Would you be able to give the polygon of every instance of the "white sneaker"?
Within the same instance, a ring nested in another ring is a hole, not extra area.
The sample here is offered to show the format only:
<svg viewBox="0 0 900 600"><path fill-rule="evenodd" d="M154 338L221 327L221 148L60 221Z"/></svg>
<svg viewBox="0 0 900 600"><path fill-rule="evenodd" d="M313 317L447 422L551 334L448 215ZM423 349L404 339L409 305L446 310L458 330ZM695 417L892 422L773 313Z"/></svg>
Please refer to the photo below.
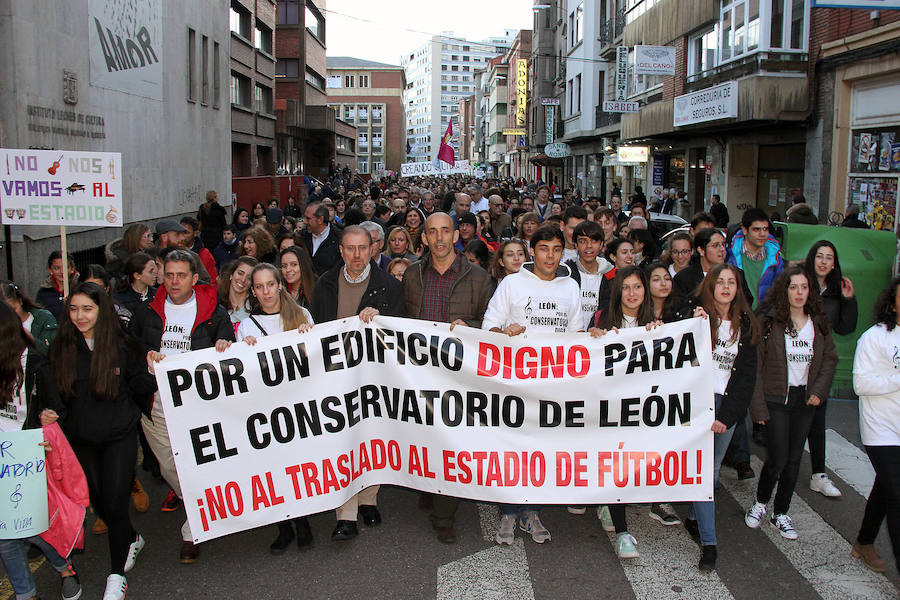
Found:
<svg viewBox="0 0 900 600"><path fill-rule="evenodd" d="M838 498L842 496L841 491L835 486L826 473L813 473L810 482L810 489L823 495L830 498Z"/></svg>
<svg viewBox="0 0 900 600"><path fill-rule="evenodd" d="M103 600L120 600L124 599L128 588L127 582L125 576L114 574L108 575L105 591L103 596Z"/></svg>
<svg viewBox="0 0 900 600"><path fill-rule="evenodd" d="M134 567L136 559L138 555L146 544L144 538L138 533L136 539L131 544L128 551L124 568L124 572L128 572Z"/></svg>
<svg viewBox="0 0 900 600"><path fill-rule="evenodd" d="M636 549L637 542L633 536L627 532L623 532L617 536L617 553L620 559L629 559L638 558L639 554Z"/></svg>
<svg viewBox="0 0 900 600"><path fill-rule="evenodd" d="M597 507L597 516L601 523L603 529L607 532L615 532L615 527L611 518L609 507L606 505L601 505Z"/></svg>
<svg viewBox="0 0 900 600"><path fill-rule="evenodd" d="M567 509L570 514L581 515L585 514L586 510L586 506L568 506Z"/></svg>
<svg viewBox="0 0 900 600"><path fill-rule="evenodd" d="M755 501L754 504L750 507L745 516L745 524L749 527L754 529L759 527L760 523L766 512L766 505Z"/></svg>
<svg viewBox="0 0 900 600"><path fill-rule="evenodd" d="M503 514L495 536L496 543L503 545L512 545L514 538L514 533L516 525L516 514Z"/></svg>
<svg viewBox="0 0 900 600"><path fill-rule="evenodd" d="M540 519L537 511L530 510L524 511L522 517L519 521L519 528L523 531L530 534L534 542L540 544L551 540L550 532L545 528Z"/></svg>
<svg viewBox="0 0 900 600"><path fill-rule="evenodd" d="M771 524L777 528L783 537L789 540L797 540L798 535L792 524L790 517L786 514L781 514L775 515L770 519Z"/></svg>

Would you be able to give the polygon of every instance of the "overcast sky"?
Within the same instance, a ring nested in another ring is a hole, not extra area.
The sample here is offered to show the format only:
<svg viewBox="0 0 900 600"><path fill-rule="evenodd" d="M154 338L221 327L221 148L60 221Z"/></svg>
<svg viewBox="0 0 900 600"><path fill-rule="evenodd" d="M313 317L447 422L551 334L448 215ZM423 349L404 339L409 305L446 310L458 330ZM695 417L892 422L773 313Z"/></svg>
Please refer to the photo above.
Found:
<svg viewBox="0 0 900 600"><path fill-rule="evenodd" d="M445 1L378 0L326 0L327 56L346 56L399 65L401 55L412 51L432 35L449 30L458 36L476 42L488 37L502 35L504 29L531 29L533 25L532 0L453 0Z"/></svg>

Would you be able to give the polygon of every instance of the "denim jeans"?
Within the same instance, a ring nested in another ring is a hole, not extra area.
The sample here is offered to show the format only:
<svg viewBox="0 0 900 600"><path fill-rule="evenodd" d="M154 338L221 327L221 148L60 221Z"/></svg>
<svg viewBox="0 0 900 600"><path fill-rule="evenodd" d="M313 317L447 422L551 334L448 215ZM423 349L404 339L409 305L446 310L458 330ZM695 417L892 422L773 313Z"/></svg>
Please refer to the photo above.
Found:
<svg viewBox="0 0 900 600"><path fill-rule="evenodd" d="M34 536L30 538L0 540L0 559L3 563L12 587L16 595L17 600L26 600L36 596L36 585L29 567L27 556L27 550L29 542L39 547L55 570L60 573L64 572L69 566L68 561L57 553L51 546L38 536Z"/></svg>
<svg viewBox="0 0 900 600"><path fill-rule="evenodd" d="M688 509L688 517L697 521L701 541L701 545L716 545L715 512L715 505L713 500L703 502L692 502ZM714 494L717 487L719 474L723 459L731 441L735 430L734 425L723 433L714 435ZM721 406L723 395L715 394L715 406L717 415ZM737 426L743 422L739 421Z"/></svg>
<svg viewBox="0 0 900 600"><path fill-rule="evenodd" d="M499 504L501 515L518 515L522 511L528 511L539 512L542 506L534 505L526 505L504 504Z"/></svg>

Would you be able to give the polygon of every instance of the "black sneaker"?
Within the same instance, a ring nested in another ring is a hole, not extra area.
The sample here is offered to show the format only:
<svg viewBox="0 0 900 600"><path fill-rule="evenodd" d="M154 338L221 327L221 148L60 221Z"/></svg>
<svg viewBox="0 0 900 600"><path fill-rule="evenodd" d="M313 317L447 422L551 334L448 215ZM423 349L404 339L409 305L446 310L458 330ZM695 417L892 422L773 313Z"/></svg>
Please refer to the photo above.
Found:
<svg viewBox="0 0 900 600"><path fill-rule="evenodd" d="M686 519L684 522L685 528L692 538L699 541L699 530L698 521L694 519Z"/></svg>
<svg viewBox="0 0 900 600"><path fill-rule="evenodd" d="M182 500L178 497L173 489L170 489L161 507L161 512L172 512L177 511L181 504Z"/></svg>
<svg viewBox="0 0 900 600"><path fill-rule="evenodd" d="M293 528L289 520L288 522L280 522L277 524L279 533L277 538L270 544L270 553L273 555L279 555L284 553L286 549L294 539L295 536Z"/></svg>
<svg viewBox="0 0 900 600"><path fill-rule="evenodd" d="M756 476L748 461L736 465L737 477L739 480L743 480L752 479Z"/></svg>
<svg viewBox="0 0 900 600"><path fill-rule="evenodd" d="M716 567L717 553L717 545L704 545L702 548L702 555L698 565L698 567L701 572L708 573L714 571Z"/></svg>
<svg viewBox="0 0 900 600"><path fill-rule="evenodd" d="M294 524L296 528L297 536L297 546L300 551L306 551L313 545L313 535L307 517L302 517L294 519Z"/></svg>
<svg viewBox="0 0 900 600"><path fill-rule="evenodd" d="M63 576L61 580L61 596L62 600L78 600L82 595L82 587L78 577L73 570L73 574L68 576Z"/></svg>

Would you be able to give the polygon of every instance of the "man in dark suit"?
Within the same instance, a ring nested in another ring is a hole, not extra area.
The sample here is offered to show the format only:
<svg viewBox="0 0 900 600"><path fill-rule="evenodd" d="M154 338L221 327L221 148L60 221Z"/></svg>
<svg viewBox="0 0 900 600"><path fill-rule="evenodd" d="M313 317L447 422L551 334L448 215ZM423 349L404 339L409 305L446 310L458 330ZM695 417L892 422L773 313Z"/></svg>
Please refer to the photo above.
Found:
<svg viewBox="0 0 900 600"><path fill-rule="evenodd" d="M305 212L306 228L302 235L306 247L312 259L314 269L317 275L321 275L328 270L338 264L340 259L339 244L339 235L330 227L330 214L327 207L319 201L307 205Z"/></svg>

